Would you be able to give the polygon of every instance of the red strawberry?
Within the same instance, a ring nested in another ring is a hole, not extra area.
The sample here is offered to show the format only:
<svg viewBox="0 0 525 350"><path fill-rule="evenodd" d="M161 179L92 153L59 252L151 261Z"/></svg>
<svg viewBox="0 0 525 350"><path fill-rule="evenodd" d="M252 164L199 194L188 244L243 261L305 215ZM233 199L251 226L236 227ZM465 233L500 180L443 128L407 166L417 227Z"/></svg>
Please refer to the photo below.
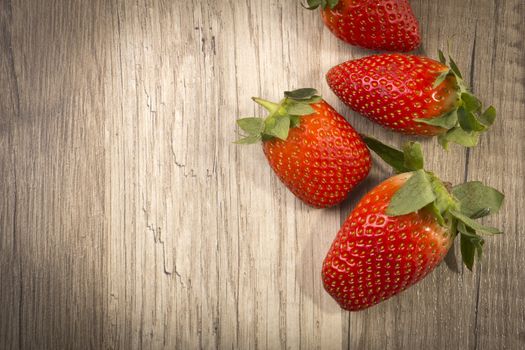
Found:
<svg viewBox="0 0 525 350"><path fill-rule="evenodd" d="M455 187L450 193L441 181L433 174L422 170L423 163L420 146L416 143L407 143L404 153L388 147L371 138L364 138L368 145L402 173L386 180L364 196L346 220L336 237L323 263L322 278L326 290L345 310L361 310L378 303L402 291L421 280L442 261L457 234L461 235L461 249L464 261L468 268L472 269L475 253L480 257L484 241L477 233L500 234L498 229L483 226L473 220L499 210L504 196L497 191L478 182L471 182Z"/></svg>
<svg viewBox="0 0 525 350"><path fill-rule="evenodd" d="M262 140L264 152L272 168L284 184L299 198L309 205L321 208L337 205L345 199L350 191L368 175L371 167L370 153L361 138L347 121L319 96L315 89L302 89L285 93L285 98L277 104L256 98L253 99L271 113L266 119L256 118L246 118L238 120L238 125L249 135L236 143L255 143Z"/></svg>
<svg viewBox="0 0 525 350"><path fill-rule="evenodd" d="M454 61L450 57L450 67L446 65L446 60L440 50L440 62L424 57L399 54L380 54L346 62L332 68L327 74L327 82L336 95L349 107L373 121L400 133L430 136L440 135L440 143L446 148L450 141L469 147L476 146L480 133L486 130L495 120L495 110L492 106L481 114L481 102L469 92Z"/></svg>
<svg viewBox="0 0 525 350"><path fill-rule="evenodd" d="M370 49L408 52L419 46L421 40L419 33L419 24L413 13L408 0L307 0L308 9L315 9L321 6L322 10L322 17L326 26L340 39L350 44Z"/></svg>

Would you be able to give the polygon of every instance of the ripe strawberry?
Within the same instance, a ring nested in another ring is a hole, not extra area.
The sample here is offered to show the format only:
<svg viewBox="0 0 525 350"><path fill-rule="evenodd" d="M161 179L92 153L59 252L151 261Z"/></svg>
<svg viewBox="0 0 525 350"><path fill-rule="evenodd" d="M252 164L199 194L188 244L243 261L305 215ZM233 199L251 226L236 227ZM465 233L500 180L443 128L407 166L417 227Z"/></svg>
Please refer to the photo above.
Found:
<svg viewBox="0 0 525 350"><path fill-rule="evenodd" d="M404 153L381 144L376 140L365 137L365 142L401 173L386 180L364 196L346 220L336 237L323 263L322 276L325 289L344 309L353 311L367 308L393 296L421 280L442 261L457 234L461 235L461 249L464 261L468 268L472 269L475 255L481 256L483 240L477 233L497 234L500 230L479 224L473 220L499 210L503 200L503 194L478 182L470 182L456 187L450 192L434 174L424 171L421 149L419 143L409 143L405 146Z"/></svg>
<svg viewBox="0 0 525 350"><path fill-rule="evenodd" d="M419 24L413 13L408 0L307 0L308 9L315 9L321 6L322 10L322 17L326 26L339 38L347 43L369 49L408 52L419 46L421 40L419 33Z"/></svg>
<svg viewBox="0 0 525 350"><path fill-rule="evenodd" d="M482 103L469 92L454 61L450 58L449 67L443 54L440 50L440 62L424 57L399 54L380 54L346 62L332 68L326 76L329 86L340 99L352 109L381 125L401 133L429 136L440 135L439 141L446 149L449 142L454 142L469 147L476 146L480 133L487 130L495 118L495 110L492 106L481 114Z"/></svg>
<svg viewBox="0 0 525 350"><path fill-rule="evenodd" d="M270 165L283 183L299 198L309 205L321 208L337 205L345 199L350 191L368 175L371 167L370 153L361 138L347 121L319 96L315 89L301 89L285 93L285 98L277 104L257 98L253 100L268 110L270 114L266 119L256 118L245 118L237 121L239 127L250 135L236 142L242 144L258 142L262 140L264 153Z"/></svg>

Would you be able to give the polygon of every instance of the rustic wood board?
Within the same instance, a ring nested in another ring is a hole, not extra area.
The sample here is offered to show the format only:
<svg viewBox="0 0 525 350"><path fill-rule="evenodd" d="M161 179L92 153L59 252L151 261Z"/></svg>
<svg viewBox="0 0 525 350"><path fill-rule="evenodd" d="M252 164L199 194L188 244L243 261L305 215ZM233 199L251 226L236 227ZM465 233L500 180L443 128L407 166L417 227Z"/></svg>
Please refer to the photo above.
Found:
<svg viewBox="0 0 525 350"><path fill-rule="evenodd" d="M334 64L371 53L343 44L323 28L318 14L303 10L297 1L226 0L164 1L0 0L0 305L0 349L171 349L175 348L460 349L520 349L525 347L525 259L524 216L525 58L524 43L525 8L522 0L411 1L422 26L424 44L416 53L432 55L450 39L452 52L477 94L497 107L500 120L471 152L457 147L444 154L433 140L423 140L428 166L453 183L476 179L503 190L508 198L501 214L487 221L504 229L505 236L488 240L485 258L473 273L459 266L454 272L443 264L423 282L399 296L361 313L343 313L323 290L320 281L320 264L337 230L357 199L390 172L378 164L369 178L341 208L314 210L297 201L272 174L259 147L237 147L231 143L236 137L235 118L262 113L249 99L254 94L277 100L284 89L313 85L359 130L399 145L404 139L371 124L342 105L327 88L323 74Z"/></svg>

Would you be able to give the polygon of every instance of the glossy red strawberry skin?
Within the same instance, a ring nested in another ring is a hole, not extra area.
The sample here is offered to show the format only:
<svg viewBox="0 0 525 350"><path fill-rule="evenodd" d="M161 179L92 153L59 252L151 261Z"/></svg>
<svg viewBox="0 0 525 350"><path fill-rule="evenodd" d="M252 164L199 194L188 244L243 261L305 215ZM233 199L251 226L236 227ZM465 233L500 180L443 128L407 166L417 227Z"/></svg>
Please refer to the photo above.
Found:
<svg viewBox="0 0 525 350"><path fill-rule="evenodd" d="M369 151L362 139L348 122L325 101L315 104L311 104L316 113L301 117L300 126L290 129L288 137L286 141L275 139L263 142L263 149L270 165L283 183L299 198L309 205L320 208L335 206L343 201L351 190L367 176L371 167L371 159Z"/></svg>
<svg viewBox="0 0 525 350"><path fill-rule="evenodd" d="M340 39L350 44L370 49L406 52L414 49L419 46L421 39L419 33L419 24L407 0L340 0L339 4L333 9L327 8L322 11L322 17L327 27Z"/></svg>
<svg viewBox="0 0 525 350"><path fill-rule="evenodd" d="M445 129L414 121L416 119L430 119L438 117L456 108L458 101L458 88L455 76L450 76L441 84L433 88L434 83L439 74L450 68L430 58L403 54L381 54L370 56L355 60L348 61L330 69L326 76L328 84L337 96L349 107L373 121L392 130L406 134L432 136L444 133Z"/></svg>
<svg viewBox="0 0 525 350"><path fill-rule="evenodd" d="M388 179L364 196L347 219L337 235L323 263L322 276L324 287L343 309L355 311L367 308L389 298L421 280L442 261L452 243L452 239L447 230L438 224L434 216L424 209L412 214L396 217L387 216L385 212L392 197L411 175L411 173L404 173Z"/></svg>

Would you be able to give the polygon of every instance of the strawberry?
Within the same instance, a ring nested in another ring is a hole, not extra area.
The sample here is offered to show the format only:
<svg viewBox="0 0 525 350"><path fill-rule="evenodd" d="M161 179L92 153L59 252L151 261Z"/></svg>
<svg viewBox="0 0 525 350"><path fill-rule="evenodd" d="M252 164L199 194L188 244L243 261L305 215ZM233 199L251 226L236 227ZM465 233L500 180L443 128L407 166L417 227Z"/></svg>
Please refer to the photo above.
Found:
<svg viewBox="0 0 525 350"><path fill-rule="evenodd" d="M478 142L480 133L487 130L495 119L495 109L491 106L485 112L481 113L482 103L470 93L454 60L449 57L450 63L449 67L442 52L439 50L440 62L426 57L400 54L382 54L349 61L334 67L326 74L328 85L340 99L352 109L381 125L395 131L407 134L430 136L439 135L439 141L446 149L450 141L468 147L474 147Z"/></svg>
<svg viewBox="0 0 525 350"><path fill-rule="evenodd" d="M322 10L322 17L325 24L338 38L350 44L370 49L407 52L417 48L420 44L419 24L413 13L408 0L307 0L308 9L316 9L320 6Z"/></svg>
<svg viewBox="0 0 525 350"><path fill-rule="evenodd" d="M285 98L278 103L274 103L255 97L254 101L264 107L270 114L266 119L258 118L244 118L237 121L240 128L249 135L236 142L242 144L256 143L262 141L264 153L270 165L279 178L296 196L309 205L321 208L335 206L344 200L350 191L368 175L371 167L370 153L361 138L347 121L319 96L315 89L301 89L285 93Z"/></svg>
<svg viewBox="0 0 525 350"><path fill-rule="evenodd" d="M323 263L322 278L326 290L344 309L353 311L367 308L399 293L424 278L442 261L456 236L460 234L461 252L467 268L472 269L476 253L480 258L484 241L477 233L495 234L500 233L498 229L481 225L475 219L499 210L503 200L503 194L478 182L469 182L448 190L446 185L433 174L423 170L423 162L420 144L411 142L406 144L403 152L388 147L371 138L365 137L365 142L386 161L393 166L399 173L380 184L363 197L348 217L336 237Z"/></svg>

